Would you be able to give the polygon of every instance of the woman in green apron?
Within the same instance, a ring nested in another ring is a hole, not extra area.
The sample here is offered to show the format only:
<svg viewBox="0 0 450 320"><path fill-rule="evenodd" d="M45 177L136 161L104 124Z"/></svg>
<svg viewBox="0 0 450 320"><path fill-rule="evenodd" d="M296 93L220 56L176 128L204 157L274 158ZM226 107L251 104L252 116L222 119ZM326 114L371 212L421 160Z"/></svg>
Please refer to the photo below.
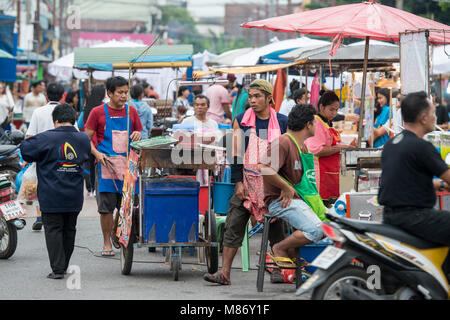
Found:
<svg viewBox="0 0 450 320"><path fill-rule="evenodd" d="M289 267L295 268L296 264L292 260L295 256L295 249L310 243L320 241L323 237L321 223L325 218L326 211L317 189L315 180L314 157L307 149L303 142L308 138L315 135L315 109L310 105L296 105L289 115L287 133L280 137L271 144L268 159L263 160L260 166L264 179L265 200L271 216L287 221L295 230L289 237L273 246L271 257L277 265L284 268Z"/></svg>

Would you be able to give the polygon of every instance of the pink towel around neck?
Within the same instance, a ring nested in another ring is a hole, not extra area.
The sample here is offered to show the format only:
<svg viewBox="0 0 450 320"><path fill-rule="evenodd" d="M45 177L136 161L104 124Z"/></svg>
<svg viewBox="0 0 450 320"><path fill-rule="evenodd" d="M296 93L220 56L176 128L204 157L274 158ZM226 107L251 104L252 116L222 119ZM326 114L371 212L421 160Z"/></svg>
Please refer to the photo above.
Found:
<svg viewBox="0 0 450 320"><path fill-rule="evenodd" d="M270 107L270 117L268 127L268 132L267 137L269 142L271 142L275 139L281 135L281 131L279 125L277 117L277 114L274 108ZM241 125L253 128L255 128L256 124L256 115L253 109L249 108L245 113L241 122Z"/></svg>

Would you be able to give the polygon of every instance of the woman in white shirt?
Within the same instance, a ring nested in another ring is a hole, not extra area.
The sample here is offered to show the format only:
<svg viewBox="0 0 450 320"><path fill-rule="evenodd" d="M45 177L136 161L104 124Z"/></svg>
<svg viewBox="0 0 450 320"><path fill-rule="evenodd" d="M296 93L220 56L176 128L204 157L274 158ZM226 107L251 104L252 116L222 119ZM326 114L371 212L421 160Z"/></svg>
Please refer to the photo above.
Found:
<svg viewBox="0 0 450 320"><path fill-rule="evenodd" d="M6 84L2 82L0 82L0 126L1 124L4 130L6 126L7 125L3 125L8 118L9 115L13 107L14 106L11 106L6 93Z"/></svg>
<svg viewBox="0 0 450 320"><path fill-rule="evenodd" d="M190 93L189 89L185 86L181 86L178 91L177 96L177 98L174 104L174 111L176 112L177 118L181 119L182 118L183 118L188 110L192 109L187 98L188 97Z"/></svg>

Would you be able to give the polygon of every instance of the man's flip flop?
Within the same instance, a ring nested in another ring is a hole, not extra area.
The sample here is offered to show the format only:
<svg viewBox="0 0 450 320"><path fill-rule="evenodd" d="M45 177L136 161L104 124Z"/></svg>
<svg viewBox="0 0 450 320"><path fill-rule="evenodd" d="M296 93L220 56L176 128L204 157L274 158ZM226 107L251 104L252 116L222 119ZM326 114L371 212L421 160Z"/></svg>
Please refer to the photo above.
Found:
<svg viewBox="0 0 450 320"><path fill-rule="evenodd" d="M112 250L102 250L101 255L106 257L115 256L115 252Z"/></svg>
<svg viewBox="0 0 450 320"><path fill-rule="evenodd" d="M225 277L222 272L219 271L214 274L210 274L208 273L203 276L204 280L213 283L215 283L223 285L231 285L231 281L225 278Z"/></svg>
<svg viewBox="0 0 450 320"><path fill-rule="evenodd" d="M288 269L293 269L297 268L296 264L292 261L292 259L285 257L275 257L273 254L269 253L268 254L269 256L279 268Z"/></svg>

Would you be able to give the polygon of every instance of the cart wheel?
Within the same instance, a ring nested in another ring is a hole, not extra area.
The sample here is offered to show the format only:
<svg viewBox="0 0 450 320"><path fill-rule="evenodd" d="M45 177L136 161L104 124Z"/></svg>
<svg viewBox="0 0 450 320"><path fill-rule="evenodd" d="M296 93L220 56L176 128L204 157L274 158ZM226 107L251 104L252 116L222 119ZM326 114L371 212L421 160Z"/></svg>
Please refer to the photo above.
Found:
<svg viewBox="0 0 450 320"><path fill-rule="evenodd" d="M217 231L215 215L209 211L205 211L204 227L206 231L206 239L210 242L217 242ZM205 249L206 260L207 262L208 273L213 274L217 272L218 268L218 247L206 246ZM211 228L209 228L209 220L210 222Z"/></svg>
<svg viewBox="0 0 450 320"><path fill-rule="evenodd" d="M121 242L120 246L121 246L120 252L121 272L124 275L129 275L131 271L133 261L134 245L134 233L133 228L132 228L128 245L126 248Z"/></svg>
<svg viewBox="0 0 450 320"><path fill-rule="evenodd" d="M173 280L176 281L178 281L179 276L180 264L180 259L177 255L175 258L174 256L172 260L171 261L171 268L173 276Z"/></svg>

